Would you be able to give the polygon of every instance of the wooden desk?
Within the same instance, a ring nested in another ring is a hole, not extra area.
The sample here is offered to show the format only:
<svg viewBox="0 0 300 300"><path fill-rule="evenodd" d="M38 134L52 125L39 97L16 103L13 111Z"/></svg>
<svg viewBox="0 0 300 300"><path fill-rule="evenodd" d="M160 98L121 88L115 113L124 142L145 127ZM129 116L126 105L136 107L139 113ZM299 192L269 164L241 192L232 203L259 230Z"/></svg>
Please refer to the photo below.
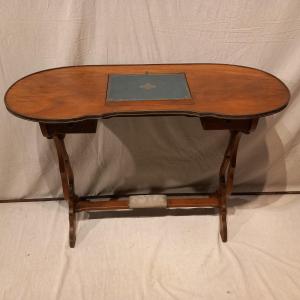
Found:
<svg viewBox="0 0 300 300"><path fill-rule="evenodd" d="M85 211L120 209L128 209L128 200L90 201L83 201L79 199L75 192L73 173L63 139L66 134L81 133L96 133L97 119L117 116L154 115L185 115L199 117L205 130L230 130L230 136L219 174L219 187L209 198L189 199L168 199L167 207L215 207L219 209L220 221L220 234L223 241L227 241L227 227L226 223L227 205L227 199L232 190L237 151L241 133L249 133L255 129L259 118L278 112L286 107L290 96L288 88L278 79L270 74L256 69L240 66L216 64L169 64L167 65L136 65L82 66L66 67L47 70L28 75L15 83L10 87L5 96L5 103L8 110L17 117L39 122L42 133L45 137L54 140L57 150L64 197L68 201L70 229L69 234L70 246L74 248L76 237L76 212ZM169 99L160 100L126 101L111 102L107 100L108 74L171 74L181 73L185 74L191 97L190 99L173 100Z"/></svg>

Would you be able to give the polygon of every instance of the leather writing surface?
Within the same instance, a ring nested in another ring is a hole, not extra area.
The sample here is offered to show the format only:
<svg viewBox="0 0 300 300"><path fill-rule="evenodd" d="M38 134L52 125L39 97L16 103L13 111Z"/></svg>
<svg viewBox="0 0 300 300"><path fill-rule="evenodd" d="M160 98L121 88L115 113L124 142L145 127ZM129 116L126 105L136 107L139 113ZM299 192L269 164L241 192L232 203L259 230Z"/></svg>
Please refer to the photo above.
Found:
<svg viewBox="0 0 300 300"><path fill-rule="evenodd" d="M109 77L107 95L107 101L127 101L150 100L161 100L168 99L172 100L191 99L191 97L186 78L184 73L179 73L175 74L110 74Z"/></svg>

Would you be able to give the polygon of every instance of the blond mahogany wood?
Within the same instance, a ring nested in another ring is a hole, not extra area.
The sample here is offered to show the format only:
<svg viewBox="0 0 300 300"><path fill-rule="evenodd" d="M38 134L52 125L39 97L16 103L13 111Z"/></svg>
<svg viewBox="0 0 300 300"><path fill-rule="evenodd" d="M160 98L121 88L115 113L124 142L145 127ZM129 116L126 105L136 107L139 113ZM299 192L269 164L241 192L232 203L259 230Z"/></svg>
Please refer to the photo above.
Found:
<svg viewBox="0 0 300 300"><path fill-rule="evenodd" d="M51 122L59 122L59 123L119 115L148 114L170 114L204 116L210 116L224 118L236 118L253 119L280 111L287 105L290 95L287 87L273 75L257 69L241 66L217 64L169 64L167 65L118 65L65 67L47 70L35 73L22 78L10 87L5 96L6 107L11 113L23 118L46 123ZM106 103L106 93L108 74L137 74L146 72L153 73L185 73L193 100L130 101L110 103Z"/></svg>

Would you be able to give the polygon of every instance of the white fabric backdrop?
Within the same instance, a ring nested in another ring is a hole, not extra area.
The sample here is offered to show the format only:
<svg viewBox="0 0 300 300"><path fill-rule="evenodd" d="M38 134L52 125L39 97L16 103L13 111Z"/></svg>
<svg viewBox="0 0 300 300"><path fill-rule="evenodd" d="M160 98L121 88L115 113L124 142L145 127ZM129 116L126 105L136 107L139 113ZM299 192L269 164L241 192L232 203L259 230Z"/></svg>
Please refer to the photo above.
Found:
<svg viewBox="0 0 300 300"><path fill-rule="evenodd" d="M231 199L228 212L229 242L224 244L218 236L218 216L212 215L172 216L178 212L168 211L166 217L136 218L107 212L80 216L75 250L68 247L68 214L65 202L9 203L0 206L0 245L6 245L0 248L0 299L10 300L61 299L127 299L157 299L204 300L235 299L298 300L300 293L299 196L267 196ZM256 132L242 139L239 155L235 189L240 191L281 190L299 190L300 140L300 1L294 0L215 0L165 1L77 0L0 0L0 99L10 84L22 76L43 69L67 65L86 64L215 62L239 64L260 68L276 75L288 85L292 93L292 101L284 112L261 121ZM213 134L202 130L199 120L185 117L161 117L157 118L117 118L99 122L97 135L68 136L66 141L74 168L79 195L121 191L130 192L141 191L184 190L191 185L195 191L213 190L217 173L223 155L227 134L220 132ZM37 124L18 119L8 113L1 100L0 105L0 199L58 196L62 194L54 145L41 135Z"/></svg>
<svg viewBox="0 0 300 300"><path fill-rule="evenodd" d="M162 216L138 218L134 217L114 218L115 213L103 212L80 221L78 226L76 247L72 250L68 246L68 221L67 206L65 202L9 203L0 205L0 244L6 247L0 247L0 299L7 300L151 300L285 300L300 300L300 245L299 241L300 227L299 211L300 207L299 195L288 196L274 196L246 197L234 199L236 203L244 204L229 208L229 241L223 244L218 236L218 217L214 215Z"/></svg>
<svg viewBox="0 0 300 300"><path fill-rule="evenodd" d="M285 82L292 92L292 99L286 111L261 121L256 132L242 139L238 160L235 191L251 191L299 190L300 148L300 58L300 1L294 0L277 1L273 0L203 1L147 0L141 1L134 0L86 1L0 0L0 95L2 99L7 88L20 77L42 69L69 65L88 64L180 63L189 62L213 62L245 65L262 69L272 73ZM116 118L99 122L97 135L68 136L66 142L74 168L77 191L80 195L117 192L184 190L191 185L195 191L213 190L216 181L216 177L228 134L220 132L214 134L203 131L198 119L183 117L162 117L158 118ZM57 196L62 194L54 145L41 135L37 124L16 118L8 113L2 100L0 107L0 167L0 198L4 199Z"/></svg>

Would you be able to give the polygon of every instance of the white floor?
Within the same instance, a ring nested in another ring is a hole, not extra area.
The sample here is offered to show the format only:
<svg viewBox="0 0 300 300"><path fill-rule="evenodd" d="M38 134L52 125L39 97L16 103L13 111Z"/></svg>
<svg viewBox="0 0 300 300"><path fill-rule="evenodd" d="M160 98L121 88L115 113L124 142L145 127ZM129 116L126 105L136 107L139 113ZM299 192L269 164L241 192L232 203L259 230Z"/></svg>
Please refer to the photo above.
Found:
<svg viewBox="0 0 300 300"><path fill-rule="evenodd" d="M150 217L106 212L97 214L81 214L77 230L77 241L75 249L68 248L68 217L67 208L64 202L13 203L0 205L0 299L8 300L63 299L111 299L115 300L148 299L162 300L175 299L256 299L300 300L300 194L290 196L278 196L242 197L232 199L228 219L229 243L222 243L218 234L219 221L217 215L200 213L196 215L194 210L189 211L189 215L182 215L182 211L164 216L158 213Z"/></svg>

